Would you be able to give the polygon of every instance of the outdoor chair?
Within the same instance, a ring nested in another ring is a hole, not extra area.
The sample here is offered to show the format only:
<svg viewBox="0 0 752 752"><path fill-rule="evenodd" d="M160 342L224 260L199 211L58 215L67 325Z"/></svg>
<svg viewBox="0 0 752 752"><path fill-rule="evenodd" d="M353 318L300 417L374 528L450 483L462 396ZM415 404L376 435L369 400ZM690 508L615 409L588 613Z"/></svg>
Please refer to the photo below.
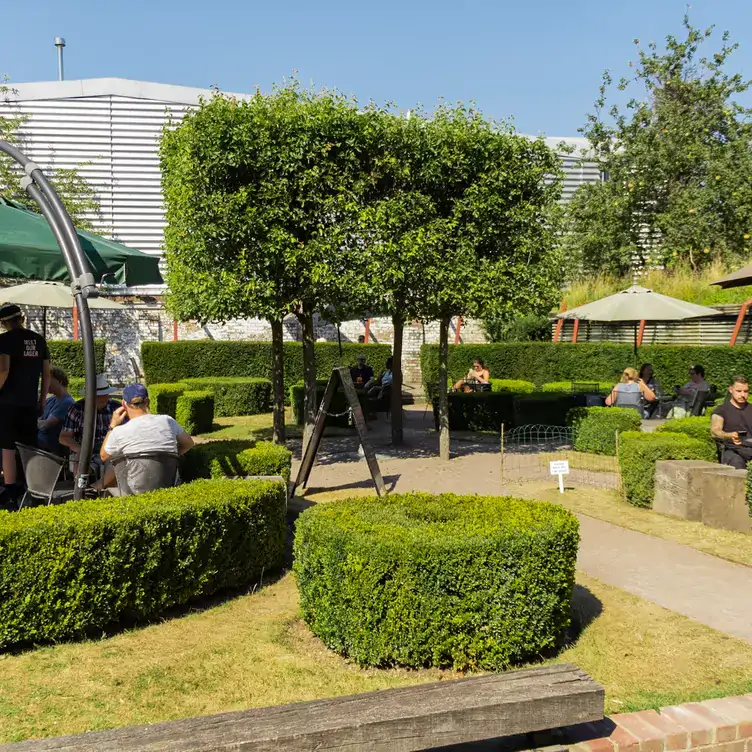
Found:
<svg viewBox="0 0 752 752"><path fill-rule="evenodd" d="M113 459L112 464L115 472L119 497L144 493L177 485L178 481L178 468L179 458L177 454L165 452L157 453L142 453Z"/></svg>
<svg viewBox="0 0 752 752"><path fill-rule="evenodd" d="M699 416L704 413L705 405L708 397L710 393L709 390L698 390L695 394L692 402L689 408L688 412L690 416Z"/></svg>
<svg viewBox="0 0 752 752"><path fill-rule="evenodd" d="M20 443L16 444L20 456L27 487L19 505L19 512L29 497L48 504L61 503L72 499L74 495L73 482L69 481L60 482L60 477L66 460L60 456Z"/></svg>

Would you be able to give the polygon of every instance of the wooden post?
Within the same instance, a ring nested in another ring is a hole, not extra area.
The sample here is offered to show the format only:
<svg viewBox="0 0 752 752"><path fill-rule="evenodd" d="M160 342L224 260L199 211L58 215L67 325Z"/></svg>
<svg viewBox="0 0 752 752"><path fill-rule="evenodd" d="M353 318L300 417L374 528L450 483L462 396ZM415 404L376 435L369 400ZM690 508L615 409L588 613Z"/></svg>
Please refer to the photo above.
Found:
<svg viewBox="0 0 752 752"><path fill-rule="evenodd" d="M370 332L371 318L366 318L365 325L365 335L364 340L365 344L368 344L370 340Z"/></svg>
<svg viewBox="0 0 752 752"><path fill-rule="evenodd" d="M78 341L79 337L79 330L78 311L77 306L74 305L73 310L73 339Z"/></svg>
<svg viewBox="0 0 752 752"><path fill-rule="evenodd" d="M553 342L559 342L560 340L562 330L564 322L564 319L558 319L555 330L553 338Z"/></svg>
<svg viewBox="0 0 752 752"><path fill-rule="evenodd" d="M178 341L178 323L175 319L175 321L173 321L173 341Z"/></svg>
<svg viewBox="0 0 752 752"><path fill-rule="evenodd" d="M749 308L752 303L752 299L748 299L741 307L730 341L730 346L734 346L740 332L743 321L747 313Z"/></svg>
<svg viewBox="0 0 752 752"><path fill-rule="evenodd" d="M644 333L646 324L646 320L642 319L639 324L639 328L637 338L637 346L642 346Z"/></svg>
<svg viewBox="0 0 752 752"><path fill-rule="evenodd" d="M462 316L458 316L456 326L454 343L455 345L460 344L461 331L462 323L463 325L463 320Z"/></svg>
<svg viewBox="0 0 752 752"><path fill-rule="evenodd" d="M574 319L573 326L572 343L576 343L577 342L579 327L579 319Z"/></svg>

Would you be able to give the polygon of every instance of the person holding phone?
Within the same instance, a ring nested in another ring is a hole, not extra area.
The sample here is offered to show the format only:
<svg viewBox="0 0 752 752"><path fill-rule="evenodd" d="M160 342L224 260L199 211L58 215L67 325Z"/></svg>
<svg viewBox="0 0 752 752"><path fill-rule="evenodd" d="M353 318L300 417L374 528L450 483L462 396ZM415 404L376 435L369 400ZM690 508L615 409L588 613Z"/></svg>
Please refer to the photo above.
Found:
<svg viewBox="0 0 752 752"><path fill-rule="evenodd" d="M711 435L723 444L722 463L738 469L746 469L748 463L752 458L752 444L750 440L752 433L752 405L748 403L749 385L748 379L744 376L738 375L733 377L732 382L729 388L730 397L729 401L717 407L711 415Z"/></svg>

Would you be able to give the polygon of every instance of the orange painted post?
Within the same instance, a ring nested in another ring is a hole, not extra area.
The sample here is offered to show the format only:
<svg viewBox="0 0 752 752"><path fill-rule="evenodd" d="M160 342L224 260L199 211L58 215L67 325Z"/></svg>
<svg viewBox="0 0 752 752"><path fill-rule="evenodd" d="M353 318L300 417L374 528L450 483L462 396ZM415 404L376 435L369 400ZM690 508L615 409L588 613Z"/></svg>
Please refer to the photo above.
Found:
<svg viewBox="0 0 752 752"><path fill-rule="evenodd" d="M178 341L178 323L175 319L175 321L173 321L173 341Z"/></svg>
<svg viewBox="0 0 752 752"><path fill-rule="evenodd" d="M646 320L641 320L639 326L637 338L637 346L642 346L644 332L646 324Z"/></svg>
<svg viewBox="0 0 752 752"><path fill-rule="evenodd" d="M461 329L463 321L462 316L458 316L457 320L455 336L454 344L456 345L460 343L460 339Z"/></svg>
<svg viewBox="0 0 752 752"><path fill-rule="evenodd" d="M564 319L558 319L557 323L553 338L554 343L560 341L562 329L563 329ZM567 306L566 301L563 300L560 307L562 313L567 310Z"/></svg>
<svg viewBox="0 0 752 752"><path fill-rule="evenodd" d="M371 318L367 318L365 324L365 344L368 344L370 339L370 330Z"/></svg>
<svg viewBox="0 0 752 752"><path fill-rule="evenodd" d="M78 341L79 337L78 311L78 309L74 304L73 311L73 339Z"/></svg>
<svg viewBox="0 0 752 752"><path fill-rule="evenodd" d="M572 344L577 342L578 333L579 329L579 319L574 319L573 328L572 340Z"/></svg>
<svg viewBox="0 0 752 752"><path fill-rule="evenodd" d="M730 340L730 346L734 346L740 332L743 321L747 313L749 308L752 303L752 299L749 299L742 305Z"/></svg>

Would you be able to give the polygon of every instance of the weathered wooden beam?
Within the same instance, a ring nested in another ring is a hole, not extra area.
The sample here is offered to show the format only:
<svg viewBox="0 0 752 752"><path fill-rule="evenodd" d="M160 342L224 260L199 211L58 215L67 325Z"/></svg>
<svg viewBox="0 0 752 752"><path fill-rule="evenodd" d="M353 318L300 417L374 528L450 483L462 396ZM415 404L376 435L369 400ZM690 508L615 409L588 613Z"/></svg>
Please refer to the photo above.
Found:
<svg viewBox="0 0 752 752"><path fill-rule="evenodd" d="M324 700L236 712L59 738L0 745L2 752L215 752L236 751L253 752L325 750L409 752L454 744L486 740L603 719L604 688L572 664L558 664L519 671L481 676Z"/></svg>

